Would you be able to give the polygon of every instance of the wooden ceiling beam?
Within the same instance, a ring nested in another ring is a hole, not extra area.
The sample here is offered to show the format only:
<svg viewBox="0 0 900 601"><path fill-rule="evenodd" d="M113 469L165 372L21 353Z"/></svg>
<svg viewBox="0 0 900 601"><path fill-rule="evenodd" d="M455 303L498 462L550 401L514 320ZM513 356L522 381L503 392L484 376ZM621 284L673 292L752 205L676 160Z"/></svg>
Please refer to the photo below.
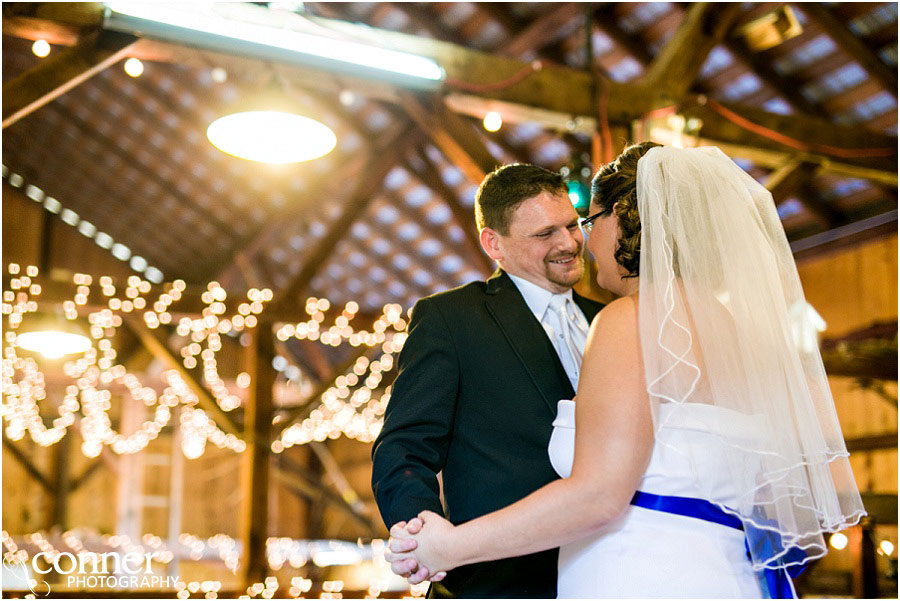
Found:
<svg viewBox="0 0 900 601"><path fill-rule="evenodd" d="M519 57L530 50L539 53L559 35L559 31L576 18L583 14L583 4L576 2L566 2L562 3L553 3L545 14L540 15L523 29L508 31L513 37L496 50L501 54L512 57Z"/></svg>
<svg viewBox="0 0 900 601"><path fill-rule="evenodd" d="M521 25L517 18L510 12L508 3L504 2L478 2L474 4L477 9L503 28L507 32L511 35L515 32L520 30Z"/></svg>
<svg viewBox="0 0 900 601"><path fill-rule="evenodd" d="M360 526L367 530L374 537L384 530L384 527L363 512L358 505L348 501L322 483L320 478L298 463L289 458L286 453L282 453L277 456L275 468L275 476L293 492L309 500L320 500L344 511Z"/></svg>
<svg viewBox="0 0 900 601"><path fill-rule="evenodd" d="M818 194L811 184L812 179L816 173L817 166L806 161L801 157L793 156L771 174L765 182L766 187L772 194L774 202L778 206L790 197L796 197L811 212L823 221L826 229L830 229L843 225L846 221L845 217L838 211L828 204L820 200Z"/></svg>
<svg viewBox="0 0 900 601"><path fill-rule="evenodd" d="M396 2L392 3L379 3L388 5L404 13L408 18L412 27L417 30L428 32L433 38L447 42L460 45L466 45L466 40L457 32L443 24L437 14L421 5L410 2Z"/></svg>
<svg viewBox="0 0 900 601"><path fill-rule="evenodd" d="M226 287L241 278L249 265L258 259L258 255L263 249L268 248L277 237L305 211L308 205L304 203L287 203L256 230L250 241L241 246L233 249L231 262L221 267L216 280ZM301 198L316 199L334 197L344 187L346 180L342 178L335 178L332 173L325 173L320 176L305 190L301 194ZM361 155L345 166L345 175L349 176L359 171L365 162Z"/></svg>
<svg viewBox="0 0 900 601"><path fill-rule="evenodd" d="M796 5L812 22L828 34L838 47L865 69L871 77L875 78L888 93L897 98L898 81L896 68L890 67L885 63L858 37L822 3L809 2Z"/></svg>
<svg viewBox="0 0 900 601"><path fill-rule="evenodd" d="M188 195L182 192L175 186L158 176L155 167L144 163L139 160L133 160L128 163L128 168L134 170L147 181L151 181L157 184L163 197L171 197L178 201L179 205L196 213L211 223L221 232L231 237L241 239L235 230L233 225L221 219L208 209L198 204ZM71 123L87 138L96 141L103 151L112 155L118 155L123 151L108 134L104 134L67 107L57 104L49 108L58 112L66 121ZM171 166L177 170L183 167L176 163ZM123 202L123 207L128 204Z"/></svg>
<svg viewBox="0 0 900 601"><path fill-rule="evenodd" d="M123 58L138 38L116 32L101 31L90 34L77 44L41 62L34 67L3 84L3 116L2 125L4 129L78 85Z"/></svg>
<svg viewBox="0 0 900 601"><path fill-rule="evenodd" d="M481 141L477 133L463 117L447 109L441 98L433 96L423 98L404 92L401 96L401 105L421 132L429 136L438 148L458 167L471 182L477 185L484 179L485 175L495 168L497 161Z"/></svg>
<svg viewBox="0 0 900 601"><path fill-rule="evenodd" d="M796 195L801 187L807 183L814 174L815 167L799 157L792 156L770 174L765 183L766 188L771 192L776 205L779 205L788 198Z"/></svg>
<svg viewBox="0 0 900 601"><path fill-rule="evenodd" d="M169 348L163 332L158 329L152 330L137 316L132 315L124 318L124 322L140 339L144 345L156 358L162 362L166 369L175 370L193 394L197 397L199 406L210 416L223 431L241 437L242 429L235 421L232 413L224 411L206 387L202 383L202 376L197 368L190 370L185 367L180 358L175 355Z"/></svg>
<svg viewBox="0 0 900 601"><path fill-rule="evenodd" d="M19 464L48 494L54 495L56 491L55 487L45 475L32 463L27 454L20 450L7 436L4 428L2 432L2 444L4 449L8 451Z"/></svg>
<svg viewBox="0 0 900 601"><path fill-rule="evenodd" d="M457 81L483 85L494 84L521 73L528 67L527 63L438 41L346 22L309 16L310 20L320 26L361 42L414 53L436 60L445 70L448 78L447 87L452 89ZM591 101L592 78L588 73L545 64L542 69L532 73L513 85L484 87L476 93L485 101L500 100L573 116L593 117L596 111ZM802 114L783 116L752 108L726 105L759 124L791 137L808 142L844 147L897 147L897 136L879 135L857 128L839 126ZM657 91L641 85L604 81L609 93L608 117L612 123L629 124L650 110L669 104ZM718 142L785 151L784 145L749 132L729 122L710 110L694 107L692 115L703 119L703 136ZM865 167L896 171L896 158L846 161Z"/></svg>
<svg viewBox="0 0 900 601"><path fill-rule="evenodd" d="M614 5L610 3L597 9L594 14L594 27L608 37L618 46L627 52L633 58L644 67L650 65L653 59L643 44L638 43L635 39L620 28L617 22Z"/></svg>
<svg viewBox="0 0 900 601"><path fill-rule="evenodd" d="M649 66L642 80L649 88L662 90L664 95L676 102L682 99L688 92L696 80L710 51L724 39L732 24L738 16L741 7L740 3L703 3L697 2L690 7L672 38L660 52Z"/></svg>
<svg viewBox="0 0 900 601"><path fill-rule="evenodd" d="M898 380L898 357L896 340L892 348L862 344L851 344L839 349L835 349L822 352L822 358L826 373L833 376L842 376L858 378L870 378L894 381ZM894 433L894 442L896 445L896 433Z"/></svg>
<svg viewBox="0 0 900 601"><path fill-rule="evenodd" d="M474 218L474 212L464 208L455 191L445 184L436 167L424 152L419 152L419 156L422 166L421 170L416 170L408 160L403 163L404 168L419 178L440 197L442 198L450 209L456 222L465 234L465 242L470 252L477 260L482 271L489 273L493 270L493 263L484 253L479 241Z"/></svg>
<svg viewBox="0 0 900 601"><path fill-rule="evenodd" d="M276 291L272 306L287 309L296 307L297 297L306 291L311 281L331 256L334 250L355 220L361 217L381 186L384 179L406 150L421 140L421 136L416 131L410 132L408 127L402 126L385 136L370 158L354 188L354 192L345 204L342 213L332 224L300 270L287 285Z"/></svg>
<svg viewBox="0 0 900 601"><path fill-rule="evenodd" d="M762 58L759 54L748 48L744 43L732 38L724 39L724 45L736 60L745 64L759 79L776 93L787 101L792 108L806 114L827 119L830 118L830 114L820 106L808 100L801 92L803 83L794 77L781 75L773 68L770 61Z"/></svg>
<svg viewBox="0 0 900 601"><path fill-rule="evenodd" d="M799 188L797 197L809 211L813 213L823 224L827 231L846 224L848 220L844 214L834 206L828 202L821 199L820 195L812 183L809 177ZM816 168L812 165L813 173Z"/></svg>
<svg viewBox="0 0 900 601"><path fill-rule="evenodd" d="M881 148L896 149L896 138L879 134L857 127L839 126L824 120L797 113L786 115L771 113L755 107L722 105L755 124L801 142L844 148ZM681 113L687 118L696 117L702 121L701 136L717 143L733 144L767 150L791 152L790 148L775 141L747 130L723 117L705 104L701 97L684 102ZM850 165L890 172L898 170L896 154L890 157L870 158L834 159ZM821 154L816 162L822 162L833 159Z"/></svg>
<svg viewBox="0 0 900 601"><path fill-rule="evenodd" d="M333 386L335 381L339 376L347 374L353 367L359 358L366 355L372 348L365 345L361 345L352 349L347 359L334 366L329 374L321 380L318 386L308 398L302 404L289 408L284 408L282 418L279 422L282 431L294 424L302 422L316 408L316 404L327 390Z"/></svg>
<svg viewBox="0 0 900 601"><path fill-rule="evenodd" d="M418 267L430 274L434 274L432 278L440 283L448 284L448 282L439 282L443 277L449 275L442 271L439 265L440 256L426 257L421 255L414 245L414 241L407 241L395 236L391 243L402 252L416 259L416 266L409 270L414 272ZM389 190L384 190L385 198L403 210L405 204L398 194ZM431 295L431 284L423 286L416 284L420 289L421 296ZM423 231L428 231L429 226L417 218L415 221ZM467 229L462 222L460 226L468 236ZM485 272L484 268L479 270L485 275L489 274L492 270ZM412 168L406 163L401 163L407 170ZM453 287L454 282L450 282L447 288ZM462 249L457 247L454 252L458 253ZM411 174L418 175L415 170L411 170ZM453 200L447 200L445 204L450 204ZM474 217L469 221L474 223ZM389 236L390 232L383 232ZM480 263L475 266L481 267Z"/></svg>
<svg viewBox="0 0 900 601"><path fill-rule="evenodd" d="M864 220L846 225L824 232L791 241L791 246L794 257L798 263L817 258L821 256L868 243L877 238L897 237L897 209Z"/></svg>

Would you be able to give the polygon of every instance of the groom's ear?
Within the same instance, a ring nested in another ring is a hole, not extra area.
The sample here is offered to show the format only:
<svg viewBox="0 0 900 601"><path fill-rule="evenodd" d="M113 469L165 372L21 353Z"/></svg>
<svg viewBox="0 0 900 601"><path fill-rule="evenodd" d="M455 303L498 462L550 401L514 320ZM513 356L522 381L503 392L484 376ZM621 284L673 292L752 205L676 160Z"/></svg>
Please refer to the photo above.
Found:
<svg viewBox="0 0 900 601"><path fill-rule="evenodd" d="M499 261L503 258L500 246L499 233L492 229L487 227L484 227L479 234L479 239L482 247L488 256L495 261Z"/></svg>

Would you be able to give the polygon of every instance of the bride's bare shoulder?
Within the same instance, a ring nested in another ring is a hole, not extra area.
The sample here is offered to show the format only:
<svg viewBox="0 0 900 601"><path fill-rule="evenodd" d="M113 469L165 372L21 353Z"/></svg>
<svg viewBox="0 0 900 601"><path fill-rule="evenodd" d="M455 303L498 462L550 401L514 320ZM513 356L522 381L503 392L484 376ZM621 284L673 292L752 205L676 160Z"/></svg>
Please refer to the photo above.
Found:
<svg viewBox="0 0 900 601"><path fill-rule="evenodd" d="M639 338L638 315L638 302L637 295L621 297L607 304L597 315L592 322L587 341L586 354L591 347L609 349L610 346L620 347L636 345Z"/></svg>
<svg viewBox="0 0 900 601"><path fill-rule="evenodd" d="M637 330L638 299L637 295L630 295L621 297L607 304L597 315L593 321L591 330L607 330L612 329L618 331L624 331L631 329Z"/></svg>

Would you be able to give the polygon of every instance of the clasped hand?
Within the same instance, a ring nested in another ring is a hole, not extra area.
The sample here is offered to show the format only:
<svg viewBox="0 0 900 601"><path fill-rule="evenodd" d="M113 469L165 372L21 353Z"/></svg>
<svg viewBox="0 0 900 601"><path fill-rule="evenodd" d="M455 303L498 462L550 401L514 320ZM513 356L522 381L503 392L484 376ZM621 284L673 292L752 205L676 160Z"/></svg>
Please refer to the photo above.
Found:
<svg viewBox="0 0 900 601"><path fill-rule="evenodd" d="M446 576L446 572L460 564L455 563L448 550L448 543L454 527L450 522L437 514L429 511L424 511L408 522L398 522L390 529L389 551L385 553L385 559L390 562L394 573L406 578L412 584L417 584L427 580L438 582Z"/></svg>

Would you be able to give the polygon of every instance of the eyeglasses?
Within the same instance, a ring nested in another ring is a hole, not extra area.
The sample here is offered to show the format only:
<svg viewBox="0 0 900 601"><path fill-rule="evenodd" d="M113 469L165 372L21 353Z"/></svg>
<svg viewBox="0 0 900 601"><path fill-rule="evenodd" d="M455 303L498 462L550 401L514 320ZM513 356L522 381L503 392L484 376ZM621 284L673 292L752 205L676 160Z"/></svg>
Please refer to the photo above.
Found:
<svg viewBox="0 0 900 601"><path fill-rule="evenodd" d="M581 227L586 233L590 233L593 227L594 221L600 217L601 217L608 213L604 211L601 211L581 220L579 223Z"/></svg>

